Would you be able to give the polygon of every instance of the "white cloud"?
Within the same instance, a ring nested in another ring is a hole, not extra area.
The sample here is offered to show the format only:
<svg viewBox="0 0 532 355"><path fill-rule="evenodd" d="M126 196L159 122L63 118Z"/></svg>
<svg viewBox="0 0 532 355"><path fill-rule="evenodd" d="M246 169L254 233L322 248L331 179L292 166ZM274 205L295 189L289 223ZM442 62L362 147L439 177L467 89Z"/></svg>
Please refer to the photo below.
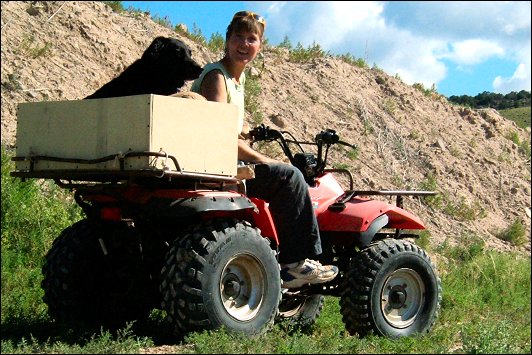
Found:
<svg viewBox="0 0 532 355"><path fill-rule="evenodd" d="M530 1L406 1L391 1L386 3L384 15L388 23L392 23L399 27L410 30L420 35L425 36L445 38L449 41L455 41L462 40L466 37L473 38L509 39L508 35L520 39L530 39L530 21L531 5Z"/></svg>
<svg viewBox="0 0 532 355"><path fill-rule="evenodd" d="M494 56L503 56L506 52L498 44L488 40L476 39L470 39L457 42L451 44L452 50L449 54L441 56L453 61L459 65L473 65L481 63Z"/></svg>
<svg viewBox="0 0 532 355"><path fill-rule="evenodd" d="M267 2L259 1L247 3L254 9L265 16L268 22L266 35L272 44L280 43L286 36L294 46L299 42L307 47L314 42L334 54L350 54L357 58L363 58L371 67L374 63L391 75L397 74L407 83L419 82L428 87L444 80L450 71L448 65L475 70L477 65L494 58L515 62L515 73L509 78L495 72L484 73L486 77L493 77L493 87L497 92L511 87L515 90L530 90L530 2L492 1L481 2L461 1L412 2L396 1L323 1Z"/></svg>
<svg viewBox="0 0 532 355"><path fill-rule="evenodd" d="M324 47L329 47L343 41L349 42L352 40L344 38L360 31L365 31L383 26L383 20L379 15L384 8L379 2L363 1L358 2L318 1L305 2L301 1L279 1L277 2L252 2L252 8L265 16L267 20L266 37L274 43L280 43L286 35L295 46L299 41L302 45L307 46L315 42Z"/></svg>
<svg viewBox="0 0 532 355"><path fill-rule="evenodd" d="M512 76L508 78L497 76L493 82L493 87L495 91L505 94L514 91L519 91L524 90L531 91L531 60L530 53L531 49L530 42L527 46L520 50L517 54L519 58L520 62Z"/></svg>
<svg viewBox="0 0 532 355"><path fill-rule="evenodd" d="M447 69L443 63L438 61L433 53L439 51L441 44L437 41L418 42L411 40L395 46L395 48L390 48L390 53L382 57L381 62L377 62L378 65L386 70L391 75L398 74L404 82L409 84L418 83L422 83L424 87L429 88L445 78L447 73Z"/></svg>

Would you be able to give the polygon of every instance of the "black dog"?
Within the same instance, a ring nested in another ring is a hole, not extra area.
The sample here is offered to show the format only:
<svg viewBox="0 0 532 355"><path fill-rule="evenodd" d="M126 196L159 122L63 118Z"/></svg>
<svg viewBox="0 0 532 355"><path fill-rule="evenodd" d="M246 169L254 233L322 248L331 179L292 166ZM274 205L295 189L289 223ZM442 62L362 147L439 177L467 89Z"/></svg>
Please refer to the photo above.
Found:
<svg viewBox="0 0 532 355"><path fill-rule="evenodd" d="M146 50L143 54L141 58L137 60L128 67L118 76L84 99L89 99L148 94L169 95L177 92L184 84L186 80L192 80L198 78L202 71L202 67L191 58L191 50L181 41L173 38L157 37Z"/></svg>

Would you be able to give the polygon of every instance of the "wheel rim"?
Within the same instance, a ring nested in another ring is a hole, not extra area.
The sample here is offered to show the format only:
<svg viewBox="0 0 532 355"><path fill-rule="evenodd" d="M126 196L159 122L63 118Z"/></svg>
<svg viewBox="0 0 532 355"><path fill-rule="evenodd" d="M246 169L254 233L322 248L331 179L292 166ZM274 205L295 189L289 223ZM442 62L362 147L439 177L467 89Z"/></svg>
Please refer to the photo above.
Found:
<svg viewBox="0 0 532 355"><path fill-rule="evenodd" d="M413 270L408 268L401 268L390 274L383 286L381 294L381 309L385 319L392 326L398 328L405 328L413 324L420 312L424 304L425 286L419 274Z"/></svg>
<svg viewBox="0 0 532 355"><path fill-rule="evenodd" d="M257 259L250 255L246 254L240 254L228 261L223 270L220 285L220 297L225 309L230 316L239 321L246 321L255 317L259 310L265 295L266 290L265 285L266 273L263 265Z"/></svg>

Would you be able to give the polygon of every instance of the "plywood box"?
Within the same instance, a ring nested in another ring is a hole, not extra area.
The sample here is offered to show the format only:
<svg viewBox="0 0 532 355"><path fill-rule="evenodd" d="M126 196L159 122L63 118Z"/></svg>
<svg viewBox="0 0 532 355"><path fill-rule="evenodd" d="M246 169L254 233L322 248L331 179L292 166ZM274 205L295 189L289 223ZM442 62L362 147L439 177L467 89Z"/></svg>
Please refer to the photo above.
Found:
<svg viewBox="0 0 532 355"><path fill-rule="evenodd" d="M114 98L67 101L24 103L19 104L18 111L16 150L17 157L45 156L59 158L93 160L115 154L123 154L129 152L163 152L176 158L182 171L188 172L235 176L237 168L237 138L238 110L235 105L206 101L148 94ZM118 159L92 164L44 160L36 160L32 170L86 169L115 170L120 169ZM125 160L124 170L163 169L177 170L170 159L150 156L134 156ZM27 170L30 166L28 161L16 161L16 170Z"/></svg>

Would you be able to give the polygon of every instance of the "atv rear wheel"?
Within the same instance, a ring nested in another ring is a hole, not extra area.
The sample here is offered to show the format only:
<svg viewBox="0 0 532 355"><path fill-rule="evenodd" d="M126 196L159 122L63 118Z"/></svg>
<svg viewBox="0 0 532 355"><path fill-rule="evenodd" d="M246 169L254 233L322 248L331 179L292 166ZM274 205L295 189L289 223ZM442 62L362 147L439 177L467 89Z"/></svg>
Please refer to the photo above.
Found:
<svg viewBox="0 0 532 355"><path fill-rule="evenodd" d="M165 265L162 270L162 281L160 290L163 297L162 308L166 311L168 319L178 336L188 332L223 327L228 330L251 335L259 334L266 330L273 322L278 310L281 290L280 270L274 252L269 245L269 240L261 236L258 231L247 223L229 219L208 220L203 224L194 227L177 239L167 255Z"/></svg>
<svg viewBox="0 0 532 355"><path fill-rule="evenodd" d="M386 239L372 244L355 256L344 278L340 303L343 320L349 333L364 336L372 332L378 335L393 337L409 336L415 333L425 333L433 326L438 314L442 297L441 281L437 274L434 266L425 252L419 247L406 241L390 239Z"/></svg>
<svg viewBox="0 0 532 355"><path fill-rule="evenodd" d="M146 319L154 304L153 293L154 289L143 267L139 244L133 231L124 223L96 223L89 220L82 220L65 229L55 241L47 254L42 270L44 278L41 284L44 291L43 301L47 304L49 316L57 321L69 323L74 322L90 326L101 325L108 327L122 326L126 321Z"/></svg>

